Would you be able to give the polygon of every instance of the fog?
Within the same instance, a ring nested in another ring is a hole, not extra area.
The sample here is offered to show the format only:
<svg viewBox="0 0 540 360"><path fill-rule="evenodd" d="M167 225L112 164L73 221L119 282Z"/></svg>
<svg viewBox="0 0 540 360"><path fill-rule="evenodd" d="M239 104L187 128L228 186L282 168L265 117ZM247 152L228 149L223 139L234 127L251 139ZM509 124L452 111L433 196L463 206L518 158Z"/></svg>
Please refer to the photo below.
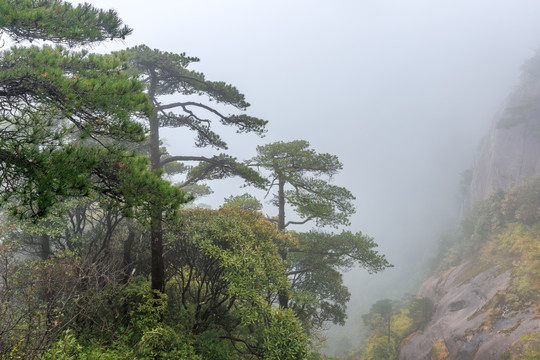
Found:
<svg viewBox="0 0 540 360"><path fill-rule="evenodd" d="M356 197L356 211L350 229L372 235L395 268L375 277L357 269L346 275L346 282L353 294L350 305L350 321L345 330L333 329L330 333L329 345L356 346L360 316L377 297L399 297L405 292L414 292L422 276L421 269L437 242L438 236L455 221L459 205L458 186L460 172L472 166L477 147L499 105L518 82L520 64L535 52L540 41L540 3L536 0L427 1L413 0L328 1L168 0L91 0L94 6L115 9L134 32L124 43L116 42L96 47L96 51L104 52L144 43L153 48L200 57L195 69L205 73L208 79L225 81L237 86L251 104L249 114L269 120L266 138L227 132L225 137L230 146L230 153L242 160L253 156L257 145L282 140L306 139L317 151L337 154L345 166L334 182L348 188ZM198 154L212 151L193 148L192 133L169 131L164 134L172 154ZM244 192L234 180L212 184L215 193L202 201L216 208L227 196Z"/></svg>

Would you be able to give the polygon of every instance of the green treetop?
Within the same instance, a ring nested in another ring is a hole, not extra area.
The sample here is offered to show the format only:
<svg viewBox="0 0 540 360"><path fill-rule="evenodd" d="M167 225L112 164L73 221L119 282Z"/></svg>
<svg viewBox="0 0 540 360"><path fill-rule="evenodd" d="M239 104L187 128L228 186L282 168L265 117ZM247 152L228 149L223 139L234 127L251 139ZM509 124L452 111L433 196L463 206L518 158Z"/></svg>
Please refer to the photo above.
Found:
<svg viewBox="0 0 540 360"><path fill-rule="evenodd" d="M132 32L131 28L124 26L114 10L105 11L98 9L87 3L76 6L60 0L0 0L0 29L18 42L28 40L44 40L67 44L71 46L103 41L110 39L123 39Z"/></svg>
<svg viewBox="0 0 540 360"><path fill-rule="evenodd" d="M343 325L345 324L347 304L350 298L350 294L347 288L343 283L342 272L358 266L364 268L370 273L379 272L391 266L386 259L375 250L377 245L372 238L361 233L353 233L345 230L337 234L314 231L303 233L298 233L294 235L297 241L296 246L288 249L288 275L295 291L290 306L294 311L307 329L321 329L326 322Z"/></svg>
<svg viewBox="0 0 540 360"><path fill-rule="evenodd" d="M221 206L224 208L239 208L245 210L255 210L259 211L262 209L262 205L260 201L253 196L245 192L244 194L236 196L231 196L225 199L224 204Z"/></svg>
<svg viewBox="0 0 540 360"><path fill-rule="evenodd" d="M229 155L221 154L210 157L194 155L170 155L160 149L159 129L163 127L172 128L184 128L194 133L196 147L213 147L217 149L227 149L227 144L214 129L213 124L218 123L222 125L235 127L238 133L252 132L261 136L264 132L267 121L250 116L244 113L249 106L244 97L234 86L218 81L210 81L205 78L204 74L188 69L189 64L200 60L194 57L155 50L143 45L125 51L134 70L138 72L140 78L147 86L148 94L155 112L148 118L150 130L150 150L153 169L171 166L171 163L198 162L197 166L182 166L178 168L187 173L185 181L179 187L191 185L201 180L218 179L230 176L240 176L250 182L260 183L261 179L256 173ZM226 114L222 109L227 107L237 110L232 114ZM166 99L173 99L165 103Z"/></svg>
<svg viewBox="0 0 540 360"><path fill-rule="evenodd" d="M390 344L391 332L391 325L392 317L395 311L394 307L394 302L389 299L382 299L374 303L371 307L369 313L362 316L364 323L368 326L373 330L380 329L381 333L386 333L387 339L388 344Z"/></svg>
<svg viewBox="0 0 540 360"><path fill-rule="evenodd" d="M346 316L345 309L350 295L342 280L341 271L357 266L364 267L370 272L377 272L391 266L385 258L374 250L377 245L371 238L360 233L343 232L339 234L312 231L308 233L296 234L297 242L295 246L280 248L280 254L287 263L287 274L292 285L293 294L282 293L278 294L279 305L283 308L291 307L308 331L320 328L328 321L343 325ZM301 225L312 221L319 226L330 226L349 225L349 218L355 211L353 203L354 197L347 189L330 183L333 177L342 169L342 165L336 156L317 152L310 148L308 141L296 140L289 142L277 142L258 147L256 156L250 160L249 165L265 170L270 180L267 189L268 193L274 191L273 205L277 207L278 213L272 220L281 231L286 231L290 225ZM287 220L286 213L287 208L292 208L296 216L295 220Z"/></svg>
<svg viewBox="0 0 540 360"><path fill-rule="evenodd" d="M355 212L352 202L355 198L347 189L334 185L329 182L334 175L343 167L336 156L328 154L320 154L309 148L310 144L303 140L296 140L291 142L277 142L257 147L257 155L251 160L249 164L269 171L270 184L267 189L270 193L274 188L278 188L272 203L278 207L278 215L276 221L279 229L282 230L293 224L304 224L314 220L318 226L327 226L348 225L350 216ZM285 214L286 205L291 206L299 218L286 221Z"/></svg>
<svg viewBox="0 0 540 360"><path fill-rule="evenodd" d="M192 333L198 336L214 333L220 334L212 342L217 347L224 343L231 343L234 349L248 358L284 360L305 359L307 351L307 338L291 309L278 309L270 304L267 298L281 289L287 291L289 286L285 273L285 265L278 252L277 244L292 243L289 234L281 232L259 212L242 210L237 207L216 210L195 209L182 211L179 226L166 234L170 235L168 258L170 303L178 313L182 309L192 315L190 322Z"/></svg>
<svg viewBox="0 0 540 360"><path fill-rule="evenodd" d="M70 51L58 46L12 47L0 53L0 181L3 202L10 202L18 214L25 216L45 216L51 206L63 196L85 196L92 190L97 190L120 200L134 204L141 201L130 194L131 201L127 201L128 189L124 182L128 181L130 171L139 182L144 178L151 182L159 180L154 176L153 180L144 175L144 161L124 152L116 144L120 141L140 141L144 139L144 130L132 117L151 114L152 108L144 91L144 85L132 76L126 76L127 63L121 55L97 55L82 51ZM104 12L85 5L76 8L61 1L2 1L0 5L0 28L18 41L40 39L81 45L110 38L121 37L129 33L129 29L121 27L121 22L112 11ZM81 19L66 25L66 20Z"/></svg>
<svg viewBox="0 0 540 360"><path fill-rule="evenodd" d="M104 144L121 140L140 141L144 139L143 128L131 119L133 115L149 113L150 107L140 82L123 74L127 64L118 55L96 55L85 52L71 52L61 47L25 48L15 47L0 54L0 164L2 171L0 178L3 188L3 200L8 201L15 193L25 206L31 208L33 215L44 215L59 194L87 194L90 183L81 179L88 179L92 173L99 178L100 169L104 168L104 156L114 150L115 146L107 145L105 152L90 149L91 144ZM78 164L71 172L62 171L51 172L59 163ZM79 176L77 181L72 181L73 176ZM80 142L86 138L86 145Z"/></svg>

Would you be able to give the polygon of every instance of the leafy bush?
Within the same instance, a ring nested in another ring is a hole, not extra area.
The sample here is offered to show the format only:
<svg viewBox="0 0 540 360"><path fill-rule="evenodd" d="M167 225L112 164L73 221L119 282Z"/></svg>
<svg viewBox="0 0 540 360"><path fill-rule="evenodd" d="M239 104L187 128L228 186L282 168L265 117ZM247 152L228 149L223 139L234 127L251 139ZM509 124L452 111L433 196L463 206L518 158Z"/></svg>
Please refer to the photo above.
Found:
<svg viewBox="0 0 540 360"><path fill-rule="evenodd" d="M411 297L399 301L395 301L388 299L379 300L372 305L370 312L362 316L365 323L371 329L371 334L367 340L366 346L360 358L365 360L378 359L393 359L397 357L399 349L397 345L414 332L423 329L431 319L434 309L433 303L429 298L415 297Z"/></svg>
<svg viewBox="0 0 540 360"><path fill-rule="evenodd" d="M452 234L447 234L441 237L438 253L433 263L439 271L443 271L476 254L484 245L493 241L503 232L509 224L520 224L525 226L533 232L537 232L540 227L540 177L535 177L524 182L519 186L506 191L498 190L491 194L488 198L477 203L470 217L464 220L460 229Z"/></svg>
<svg viewBox="0 0 540 360"><path fill-rule="evenodd" d="M304 360L307 356L307 348L306 346L308 339L301 325L296 319L291 309L279 309L273 308L271 311L268 324L264 331L263 352L263 360Z"/></svg>

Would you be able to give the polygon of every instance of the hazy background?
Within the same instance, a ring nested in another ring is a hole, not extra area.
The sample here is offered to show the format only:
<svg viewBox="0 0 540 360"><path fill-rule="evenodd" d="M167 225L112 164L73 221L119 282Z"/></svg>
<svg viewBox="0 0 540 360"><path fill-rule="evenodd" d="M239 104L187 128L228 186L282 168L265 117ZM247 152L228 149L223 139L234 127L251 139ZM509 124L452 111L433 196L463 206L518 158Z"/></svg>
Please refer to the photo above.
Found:
<svg viewBox="0 0 540 360"><path fill-rule="evenodd" d="M357 215L353 216L351 230L364 232L374 237L395 268L377 276L369 276L360 270L347 274L346 281L353 295L350 305L350 321L346 328L331 330L329 344L342 348L358 344L360 315L368 310L371 302L380 297L399 297L406 291L413 292L421 279L420 266L436 244L439 235L456 217L459 173L472 165L476 149L500 103L518 82L520 64L535 52L540 41L540 2L536 0L454 0L450 1L416 0L325 1L241 0L91 0L95 6L116 9L124 21L136 31L123 43L115 42L94 49L101 52L144 43L153 48L200 57L201 61L194 69L204 72L208 79L225 81L237 86L251 104L250 114L270 121L266 138L227 132L231 153L242 159L253 157L256 145L281 140L306 139L317 151L337 154L345 166L335 182L350 189L356 196ZM172 154L201 154L201 150L193 148L193 134L169 131L165 133ZM229 195L245 192L236 183L223 181L214 186L215 194L202 201L216 207Z"/></svg>

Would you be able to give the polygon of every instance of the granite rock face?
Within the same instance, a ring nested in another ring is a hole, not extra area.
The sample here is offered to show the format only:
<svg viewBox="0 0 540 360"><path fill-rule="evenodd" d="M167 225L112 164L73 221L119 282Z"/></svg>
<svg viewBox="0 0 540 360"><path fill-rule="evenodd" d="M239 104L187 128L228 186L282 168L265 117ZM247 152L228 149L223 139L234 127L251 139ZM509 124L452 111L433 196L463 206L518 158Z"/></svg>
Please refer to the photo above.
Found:
<svg viewBox="0 0 540 360"><path fill-rule="evenodd" d="M500 189L506 189L519 184L526 178L540 174L540 80L532 82L526 80L514 93L510 95L497 114L487 136L482 142L478 156L476 160L470 185L462 207L462 217L469 215L475 203L485 198L494 191Z"/></svg>
<svg viewBox="0 0 540 360"><path fill-rule="evenodd" d="M416 333L402 346L399 360L430 360L434 358L434 348L443 344L447 352L444 359L459 360L468 360L499 359L506 350L523 336L532 332L540 331L540 318L535 315L533 305L523 307L518 311L511 311L493 316L492 302L497 293L505 291L511 282L510 271L500 272L496 266L486 269L471 277L472 261L460 265L439 276L432 276L425 282L417 295L430 298L436 305L436 310L431 321L422 332Z"/></svg>

